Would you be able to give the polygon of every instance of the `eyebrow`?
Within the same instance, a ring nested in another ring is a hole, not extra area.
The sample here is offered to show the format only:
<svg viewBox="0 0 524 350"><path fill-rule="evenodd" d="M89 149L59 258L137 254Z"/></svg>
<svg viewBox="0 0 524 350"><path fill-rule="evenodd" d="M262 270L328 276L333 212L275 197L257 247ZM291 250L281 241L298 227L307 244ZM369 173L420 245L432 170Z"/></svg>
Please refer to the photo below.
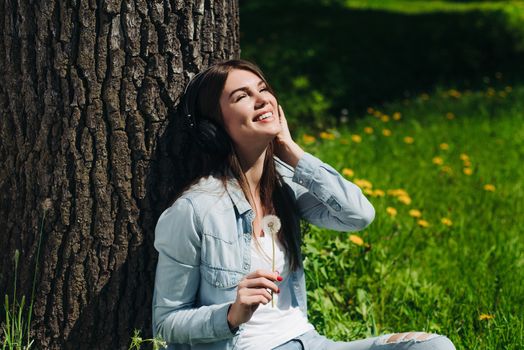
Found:
<svg viewBox="0 0 524 350"><path fill-rule="evenodd" d="M230 98L234 95L233 94L239 91L247 91L250 89L247 87L241 87L234 90L229 94L229 98ZM265 85L266 83L262 80L261 80L257 83L257 87L261 85Z"/></svg>

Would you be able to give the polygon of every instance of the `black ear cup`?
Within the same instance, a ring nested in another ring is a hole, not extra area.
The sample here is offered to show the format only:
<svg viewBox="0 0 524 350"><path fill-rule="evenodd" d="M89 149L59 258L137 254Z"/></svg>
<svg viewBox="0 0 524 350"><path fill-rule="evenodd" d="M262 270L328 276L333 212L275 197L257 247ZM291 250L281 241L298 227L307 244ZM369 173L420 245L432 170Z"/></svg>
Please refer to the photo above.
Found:
<svg viewBox="0 0 524 350"><path fill-rule="evenodd" d="M223 128L217 125L213 122L207 119L197 122L195 133L195 142L201 150L209 154L222 158L229 154L231 150L231 144L229 135L225 132Z"/></svg>
<svg viewBox="0 0 524 350"><path fill-rule="evenodd" d="M197 74L188 84L182 98L181 107L181 116L183 125L189 132L190 138L189 142L194 142L200 150L210 155L221 158L227 156L231 151L231 141L229 136L223 128L209 118L209 116L201 115L197 107L199 94L206 81L206 70Z"/></svg>

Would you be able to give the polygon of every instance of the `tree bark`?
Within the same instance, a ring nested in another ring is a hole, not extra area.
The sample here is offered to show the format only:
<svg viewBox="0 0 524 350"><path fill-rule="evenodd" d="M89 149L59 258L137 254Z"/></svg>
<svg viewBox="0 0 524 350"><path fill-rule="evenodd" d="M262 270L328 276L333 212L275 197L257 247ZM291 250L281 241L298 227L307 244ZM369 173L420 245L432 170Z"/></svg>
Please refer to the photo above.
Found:
<svg viewBox="0 0 524 350"><path fill-rule="evenodd" d="M105 0L35 1L0 0L0 227L0 291L12 296L14 271L13 256L16 249L20 251L20 264L18 270L18 299L30 296L35 267L38 266L32 335L38 349L92 349L127 348L134 329L141 329L143 337L151 336L151 302L157 254L153 248L154 228L158 217L169 202L165 191L177 177L162 147L170 119L189 78L210 63L239 56L238 2L229 0ZM39 261L35 261L45 198L52 201L46 215Z"/></svg>

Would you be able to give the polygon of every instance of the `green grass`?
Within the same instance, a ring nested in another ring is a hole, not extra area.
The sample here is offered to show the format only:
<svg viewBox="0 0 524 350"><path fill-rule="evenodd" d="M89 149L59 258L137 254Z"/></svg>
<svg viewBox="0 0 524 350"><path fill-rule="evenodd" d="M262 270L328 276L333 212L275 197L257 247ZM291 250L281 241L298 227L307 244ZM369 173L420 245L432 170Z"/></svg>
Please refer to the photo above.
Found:
<svg viewBox="0 0 524 350"><path fill-rule="evenodd" d="M306 149L341 171L346 167L354 171L351 180L364 179L373 184L368 196L376 209L376 219L365 231L355 234L364 239L364 245L358 245L349 240L347 233L338 233L311 227L304 244L310 319L321 333L338 340L350 340L392 332L420 330L445 334L461 349L522 349L524 345L524 254L523 221L524 209L524 86L507 87L499 80L497 85L477 91L447 91L442 89L412 99L390 104L371 114L350 119L350 123L332 131L335 139L323 139L317 135L315 141L306 142L303 131L298 138ZM411 200L409 205L401 203L396 196L387 194L388 190L400 188L407 192ZM472 175L466 175L463 170L467 164L460 154L468 155ZM415 218L408 214L411 209L418 209L423 217ZM387 213L386 207L396 208L397 214L394 218ZM425 219L431 226L422 228L417 222ZM484 190L486 183L495 186L495 191ZM442 218L451 219L452 226L443 225ZM396 111L402 115L400 121L391 118ZM391 136L383 136L382 129L390 129ZM360 135L361 142L352 141L352 135ZM370 135L364 132L365 126L374 129ZM412 137L413 143L405 143L406 136ZM390 121L380 120L385 113ZM480 319L483 314L493 318Z"/></svg>

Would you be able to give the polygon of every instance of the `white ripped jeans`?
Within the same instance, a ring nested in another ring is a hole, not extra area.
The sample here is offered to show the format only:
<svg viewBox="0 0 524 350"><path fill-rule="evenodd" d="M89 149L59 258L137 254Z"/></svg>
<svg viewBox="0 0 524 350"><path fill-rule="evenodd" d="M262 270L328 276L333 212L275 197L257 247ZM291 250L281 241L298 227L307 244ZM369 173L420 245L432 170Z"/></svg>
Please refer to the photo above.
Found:
<svg viewBox="0 0 524 350"><path fill-rule="evenodd" d="M293 339L273 349L274 350L409 350L456 350L452 342L445 336L420 332L413 332L392 334L388 334L377 337L370 338L348 342L338 342L332 341L312 330Z"/></svg>

